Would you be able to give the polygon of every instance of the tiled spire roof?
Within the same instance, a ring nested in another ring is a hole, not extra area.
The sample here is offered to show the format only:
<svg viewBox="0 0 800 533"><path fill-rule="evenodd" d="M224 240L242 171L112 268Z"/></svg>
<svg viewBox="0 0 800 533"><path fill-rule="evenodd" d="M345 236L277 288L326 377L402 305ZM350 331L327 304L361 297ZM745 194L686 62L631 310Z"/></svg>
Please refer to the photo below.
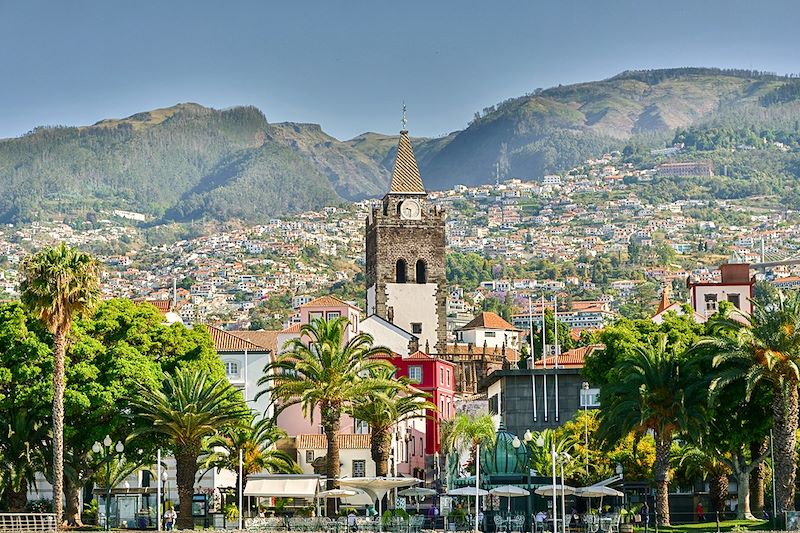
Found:
<svg viewBox="0 0 800 533"><path fill-rule="evenodd" d="M426 193L414 154L407 130L401 130L395 162L390 187L390 193L401 193L424 194Z"/></svg>

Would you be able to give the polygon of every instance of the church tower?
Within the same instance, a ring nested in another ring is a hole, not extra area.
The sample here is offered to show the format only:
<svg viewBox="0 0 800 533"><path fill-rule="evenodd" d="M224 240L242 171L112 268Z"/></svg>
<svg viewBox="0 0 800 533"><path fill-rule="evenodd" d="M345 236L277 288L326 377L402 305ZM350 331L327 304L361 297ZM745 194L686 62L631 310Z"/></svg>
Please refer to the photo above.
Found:
<svg viewBox="0 0 800 533"><path fill-rule="evenodd" d="M443 210L428 203L427 196L406 128L401 131L389 192L383 198L382 205L371 210L366 223L366 261L367 315L376 314L419 338L419 348L434 353L444 353L446 346L446 323L445 216Z"/></svg>

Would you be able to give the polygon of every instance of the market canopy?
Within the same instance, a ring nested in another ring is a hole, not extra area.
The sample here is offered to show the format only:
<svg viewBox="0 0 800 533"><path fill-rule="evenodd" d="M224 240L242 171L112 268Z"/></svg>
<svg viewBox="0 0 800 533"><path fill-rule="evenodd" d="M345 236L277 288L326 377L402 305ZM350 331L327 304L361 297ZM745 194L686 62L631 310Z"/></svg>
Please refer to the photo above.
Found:
<svg viewBox="0 0 800 533"><path fill-rule="evenodd" d="M317 494L320 478L315 475L276 475L261 477L249 476L243 494L246 496L279 497L305 498L310 499L314 498Z"/></svg>

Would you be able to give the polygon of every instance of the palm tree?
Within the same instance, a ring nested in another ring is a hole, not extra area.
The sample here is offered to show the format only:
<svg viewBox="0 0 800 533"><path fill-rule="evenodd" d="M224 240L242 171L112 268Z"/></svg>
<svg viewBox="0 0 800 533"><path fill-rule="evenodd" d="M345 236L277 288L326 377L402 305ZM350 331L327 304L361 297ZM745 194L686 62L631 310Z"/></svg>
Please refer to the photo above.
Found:
<svg viewBox="0 0 800 533"><path fill-rule="evenodd" d="M723 454L720 450L712 448L706 449L702 446L685 444L678 447L674 460L678 466L684 469L687 480L700 478L708 481L711 504L709 511L720 513L724 516L725 510L725 502L728 496L729 476L732 472L731 468L732 458ZM752 515L742 518L753 519Z"/></svg>
<svg viewBox="0 0 800 533"><path fill-rule="evenodd" d="M620 361L612 372L615 377L601 392L601 404L599 434L605 442L615 442L631 432L643 433L653 431L656 444L656 459L654 465L656 485L656 509L658 513L659 525L668 526L670 522L668 499L670 452L673 438L682 431L697 431L702 422L702 414L705 410L707 386L697 371L693 362L666 350L666 337L662 336L657 346L637 346L633 355Z"/></svg>
<svg viewBox="0 0 800 533"><path fill-rule="evenodd" d="M11 512L23 512L27 504L27 494L30 486L34 484L36 472L44 469L45 461L41 453L42 445L48 436L47 426L29 415L25 410L17 410L10 415L10 419L0 430L0 471L4 472L4 478L0 480L3 496Z"/></svg>
<svg viewBox="0 0 800 533"><path fill-rule="evenodd" d="M22 263L21 300L26 307L45 324L54 337L53 399L53 497L57 525L62 524L63 480L63 453L65 366L65 356L68 333L75 318L89 312L99 299L99 264L95 258L88 254L80 252L61 243L59 246L48 248L25 258Z"/></svg>
<svg viewBox="0 0 800 533"><path fill-rule="evenodd" d="M459 457L463 453L468 451L472 462L475 463L477 449L479 445L493 444L496 436L496 430L494 421L490 415L459 414L455 418L443 447L449 452L454 450Z"/></svg>
<svg viewBox="0 0 800 533"><path fill-rule="evenodd" d="M370 429L371 456L376 465L376 476L388 476L389 458L391 452L392 430L400 422L416 418L426 418L426 412L436 412L436 406L425 399L430 396L411 387L408 378L401 378L393 381L394 369L381 368L375 371L375 377L385 381L392 386L376 388L372 390L364 401L354 404L352 411L353 417L367 423Z"/></svg>
<svg viewBox="0 0 800 533"><path fill-rule="evenodd" d="M578 441L568 434L560 434L552 429L548 428L538 432L531 432L531 442L535 444L529 447L531 453L530 460L530 468L534 469L539 475L548 476L552 469L553 459L552 452L554 448L558 458L574 453ZM556 466L561 466L563 462L565 479L571 478L577 474L585 474L585 462L577 455L568 461L558 461Z"/></svg>
<svg viewBox="0 0 800 533"><path fill-rule="evenodd" d="M339 432L342 414L356 401L361 401L375 389L388 387L392 384L383 378L373 377L376 370L383 368L393 368L389 362L375 356L385 356L391 353L387 348L373 346L373 337L362 332L345 343L345 331L350 322L345 317L330 320L317 319L300 327L300 337L286 341L285 351L265 367L264 375L258 383L267 387L257 394L271 393L271 402L279 404L275 416L291 405L300 404L305 415L313 420L315 411L319 409L321 424L327 439L326 470L328 489L337 488L340 469L340 456L337 436ZM332 516L335 502L331 498L328 502L328 511Z"/></svg>
<svg viewBox="0 0 800 533"><path fill-rule="evenodd" d="M275 448L277 440L286 436L285 432L274 424L271 419L262 418L257 421L250 417L241 424L227 428L224 433L220 433L211 437L206 441L205 447L212 451L205 459L204 463L207 468L226 469L236 473L236 482L237 494L241 483L245 484L249 475L265 471L272 473L302 473L298 464L286 453ZM243 479L239 479L239 453L240 449L242 453Z"/></svg>
<svg viewBox="0 0 800 533"><path fill-rule="evenodd" d="M204 440L217 434L232 425L240 424L248 412L241 396L225 379L209 380L203 372L179 368L174 377L167 374L160 390L152 390L142 385L129 400L131 407L131 416L140 424L133 436L145 433L159 433L169 438L176 461L176 473L179 499L179 511L178 526L182 529L191 529L193 525L191 506L198 465L198 458L203 450Z"/></svg>
<svg viewBox="0 0 800 533"><path fill-rule="evenodd" d="M796 471L795 454L798 424L798 385L800 381L800 293L794 292L787 295L780 294L778 300L765 303L754 301L748 325L724 316L712 318L710 326L715 333L715 337L698 342L698 349L706 349L714 353L713 366L720 371L710 388L713 392L740 380L744 380L746 401L750 400L752 394L761 383L770 384L773 393L772 412L774 439L776 498L779 515L794 508Z"/></svg>

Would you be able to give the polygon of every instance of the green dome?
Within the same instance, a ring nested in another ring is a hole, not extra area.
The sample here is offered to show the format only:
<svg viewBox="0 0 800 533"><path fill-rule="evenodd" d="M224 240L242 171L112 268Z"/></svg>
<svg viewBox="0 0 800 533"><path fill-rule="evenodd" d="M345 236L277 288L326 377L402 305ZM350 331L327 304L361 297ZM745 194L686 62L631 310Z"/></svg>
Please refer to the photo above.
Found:
<svg viewBox="0 0 800 533"><path fill-rule="evenodd" d="M497 433L494 447L489 447L481 453L482 474L496 475L528 473L529 453L524 442L515 435L506 430L504 423L501 421Z"/></svg>

